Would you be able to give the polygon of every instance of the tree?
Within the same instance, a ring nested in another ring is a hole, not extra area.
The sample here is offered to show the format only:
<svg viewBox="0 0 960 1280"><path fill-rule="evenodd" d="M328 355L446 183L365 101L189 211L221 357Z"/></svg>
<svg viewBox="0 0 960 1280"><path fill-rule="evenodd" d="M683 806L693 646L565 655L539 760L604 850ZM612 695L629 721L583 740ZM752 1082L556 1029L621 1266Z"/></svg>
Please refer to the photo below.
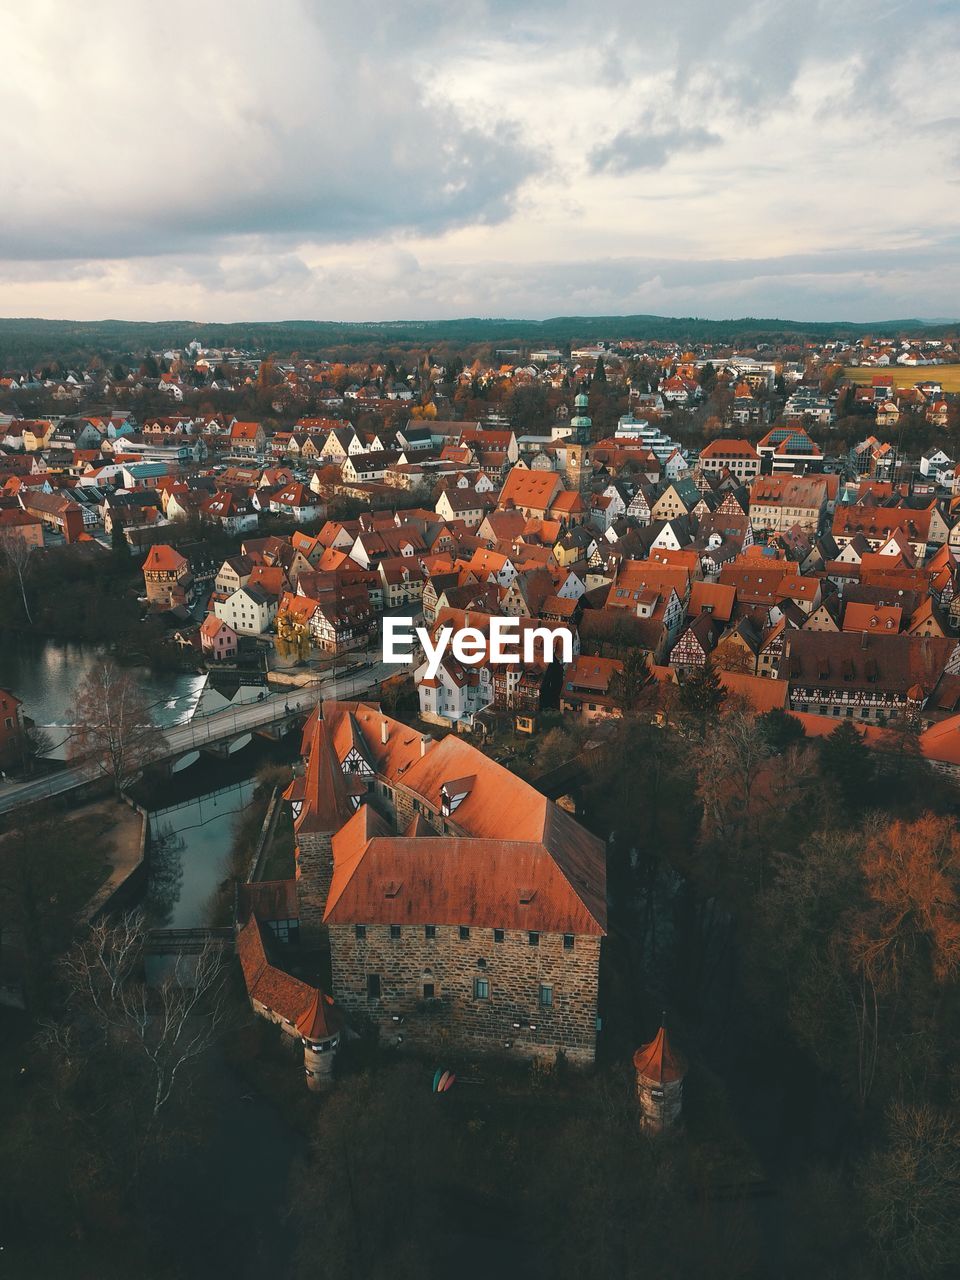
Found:
<svg viewBox="0 0 960 1280"><path fill-rule="evenodd" d="M593 381L597 383L606 383L606 372L602 356L597 356L593 374Z"/></svg>
<svg viewBox="0 0 960 1280"><path fill-rule="evenodd" d="M881 988L902 987L910 969L920 969L923 985L951 983L960 971L960 834L953 819L926 813L911 823L897 820L885 825L871 824L866 828L862 864L865 877L866 907L850 927L850 947L856 963L864 967Z"/></svg>
<svg viewBox="0 0 960 1280"><path fill-rule="evenodd" d="M615 679L614 690L627 711L635 709L640 694L647 681L648 671L644 653L638 649L630 649L623 660L623 671Z"/></svg>
<svg viewBox="0 0 960 1280"><path fill-rule="evenodd" d="M716 720L727 695L709 655L702 667L698 668L685 679L681 685L678 699L680 716L699 737L704 738L711 723Z"/></svg>
<svg viewBox="0 0 960 1280"><path fill-rule="evenodd" d="M151 988L142 977L146 929L142 915L130 914L115 923L103 921L93 925L86 936L65 958L63 968L71 1001L98 1024L102 1032L134 1051L146 1070L151 1122L167 1106L182 1071L218 1040L227 1015L226 971L220 950L208 942L197 957L189 957L189 976L180 973L181 957L172 976Z"/></svg>
<svg viewBox="0 0 960 1280"><path fill-rule="evenodd" d="M870 1235L888 1268L903 1276L917 1277L955 1275L960 1267L960 1128L954 1115L930 1105L895 1102L888 1111L886 1142L864 1162L859 1183L865 1199Z"/></svg>
<svg viewBox="0 0 960 1280"><path fill-rule="evenodd" d="M799 745L805 738L805 733L801 723L796 717L780 708L775 708L757 717L756 726L775 754L782 754L793 746Z"/></svg>
<svg viewBox="0 0 960 1280"><path fill-rule="evenodd" d="M119 795L151 759L155 758L163 744L162 734L153 721L139 685L133 674L109 662L101 662L90 670L77 687L72 707L73 733L68 747L71 758L95 763L103 773L111 778Z"/></svg>
<svg viewBox="0 0 960 1280"><path fill-rule="evenodd" d="M862 808L866 794L869 790L873 774L873 767L869 751L853 724L844 720L820 745L821 767L828 781L836 787L844 803L851 808Z"/></svg>
<svg viewBox="0 0 960 1280"><path fill-rule="evenodd" d="M29 625L34 625L26 593L25 582L36 547L23 536L9 534L0 539L0 555L17 580L26 618Z"/></svg>
<svg viewBox="0 0 960 1280"><path fill-rule="evenodd" d="M122 520L117 516L112 519L111 532L111 545L114 556L119 560L128 560L130 555L130 546L125 534L124 526Z"/></svg>

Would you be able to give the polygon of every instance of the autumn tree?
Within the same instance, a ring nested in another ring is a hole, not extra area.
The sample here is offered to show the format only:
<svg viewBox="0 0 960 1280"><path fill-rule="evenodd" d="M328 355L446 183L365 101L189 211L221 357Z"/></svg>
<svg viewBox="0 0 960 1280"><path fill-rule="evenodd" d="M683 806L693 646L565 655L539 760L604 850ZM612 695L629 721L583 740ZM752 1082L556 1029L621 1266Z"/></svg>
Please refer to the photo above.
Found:
<svg viewBox="0 0 960 1280"><path fill-rule="evenodd" d="M72 709L73 732L68 748L72 759L95 764L102 773L110 777L119 795L163 748L162 734L153 721L149 708L135 674L104 660L91 669L76 688Z"/></svg>

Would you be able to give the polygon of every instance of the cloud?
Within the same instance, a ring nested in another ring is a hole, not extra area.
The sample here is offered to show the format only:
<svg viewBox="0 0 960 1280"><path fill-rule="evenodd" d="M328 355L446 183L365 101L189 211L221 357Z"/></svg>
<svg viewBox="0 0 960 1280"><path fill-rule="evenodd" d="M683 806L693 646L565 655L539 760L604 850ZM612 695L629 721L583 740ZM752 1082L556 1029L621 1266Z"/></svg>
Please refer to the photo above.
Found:
<svg viewBox="0 0 960 1280"><path fill-rule="evenodd" d="M436 234L463 224L492 224L510 216L519 187L541 162L507 119L492 132L465 119L450 103L430 94L409 44L381 45L371 36L381 28L379 7L362 0L350 6L349 24L330 5L274 0L268 8L253 0L212 0L203 7L203 26L193 3L171 0L158 24L154 12L104 0L92 0L82 25L67 21L68 6L54 3L17 11L9 6L0 20L1 43L15 56L0 83L0 145L7 169L0 254L13 257L120 256L195 249L234 236L263 234L342 241L411 230Z"/></svg>
<svg viewBox="0 0 960 1280"><path fill-rule="evenodd" d="M877 8L875 0L812 0L801 15L792 0L677 0L671 5L608 0L600 17L573 0L350 1L332 0L171 0L159 11L114 0L87 0L82 23L66 0L38 0L33 6L0 6L0 38L8 55L0 85L0 147L4 158L0 256L5 311L58 315L369 318L469 314L547 315L575 311L655 310L715 314L754 311L849 317L949 313L960 276L954 242L956 157L952 150L960 40L951 0Z"/></svg>
<svg viewBox="0 0 960 1280"><path fill-rule="evenodd" d="M595 173L605 172L620 175L647 169L660 169L668 163L672 156L680 152L698 152L720 144L722 140L718 134L702 127L685 128L649 129L642 126L632 130L622 130L608 143L594 148L589 155L590 168Z"/></svg>

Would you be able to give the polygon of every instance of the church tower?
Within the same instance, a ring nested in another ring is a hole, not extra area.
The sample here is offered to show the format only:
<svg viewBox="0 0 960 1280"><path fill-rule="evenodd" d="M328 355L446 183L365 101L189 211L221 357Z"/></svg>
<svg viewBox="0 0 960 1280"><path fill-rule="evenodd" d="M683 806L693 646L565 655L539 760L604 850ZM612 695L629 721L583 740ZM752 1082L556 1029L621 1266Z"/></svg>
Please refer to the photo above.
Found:
<svg viewBox="0 0 960 1280"><path fill-rule="evenodd" d="M592 422L586 411L588 404L588 396L582 392L575 397L575 412L570 421L571 430L566 443L566 460L565 471L567 487L582 492L587 488L592 475L591 442L590 438Z"/></svg>
<svg viewBox="0 0 960 1280"><path fill-rule="evenodd" d="M333 872L332 837L353 813L341 768L336 757L322 713L322 708L318 706L312 726L300 811L295 819L296 873L301 940L313 945L318 941Z"/></svg>

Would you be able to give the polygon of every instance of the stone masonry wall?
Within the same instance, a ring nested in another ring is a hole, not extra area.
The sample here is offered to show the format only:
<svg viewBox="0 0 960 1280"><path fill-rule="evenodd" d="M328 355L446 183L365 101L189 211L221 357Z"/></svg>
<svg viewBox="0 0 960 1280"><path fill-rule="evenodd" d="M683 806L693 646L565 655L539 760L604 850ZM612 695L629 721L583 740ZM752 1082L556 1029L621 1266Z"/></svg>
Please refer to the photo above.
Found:
<svg viewBox="0 0 960 1280"><path fill-rule="evenodd" d="M297 892L298 896L301 942L309 946L316 945L320 937L324 912L332 878L333 864L331 837L329 833L314 832L297 834Z"/></svg>
<svg viewBox="0 0 960 1280"><path fill-rule="evenodd" d="M366 925L366 938L357 939L354 924L342 924L329 927L332 968L332 993L347 1011L364 1016L391 1036L402 1034L405 1042L528 1057L553 1055L561 1049L570 1061L586 1066L594 1061L600 938L577 935L572 951L564 949L562 935L541 933L538 946L530 945L528 932L507 930L503 942L495 942L493 928L472 926L468 940L460 939L458 926L436 926L436 939L426 939L424 925L402 925L399 939L390 938L390 925ZM381 998L368 999L368 978L372 973L380 976ZM489 981L489 998L475 997L475 980ZM540 1005L540 984L552 987L552 1005ZM434 983L435 998L424 999L423 983ZM403 1015L403 1025L393 1022L393 1015Z"/></svg>

